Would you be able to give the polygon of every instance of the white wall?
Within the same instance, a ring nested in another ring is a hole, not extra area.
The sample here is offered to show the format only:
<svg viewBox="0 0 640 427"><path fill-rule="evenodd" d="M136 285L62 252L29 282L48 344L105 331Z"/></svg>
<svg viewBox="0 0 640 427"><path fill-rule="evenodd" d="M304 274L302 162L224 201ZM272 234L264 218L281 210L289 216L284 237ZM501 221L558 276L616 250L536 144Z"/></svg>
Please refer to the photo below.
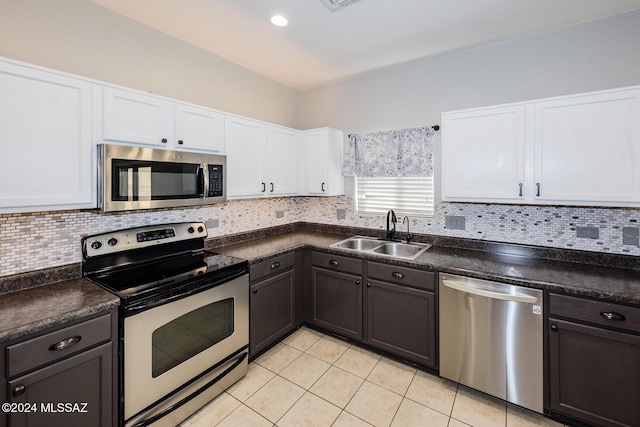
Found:
<svg viewBox="0 0 640 427"><path fill-rule="evenodd" d="M301 92L301 128L331 126L344 130L345 134L421 126L440 123L440 112L553 96L640 84L640 10L540 34L469 50L348 80Z"/></svg>
<svg viewBox="0 0 640 427"><path fill-rule="evenodd" d="M0 56L6 57L181 100L294 128L299 126L299 93L295 90L137 22L86 0L0 0Z"/></svg>

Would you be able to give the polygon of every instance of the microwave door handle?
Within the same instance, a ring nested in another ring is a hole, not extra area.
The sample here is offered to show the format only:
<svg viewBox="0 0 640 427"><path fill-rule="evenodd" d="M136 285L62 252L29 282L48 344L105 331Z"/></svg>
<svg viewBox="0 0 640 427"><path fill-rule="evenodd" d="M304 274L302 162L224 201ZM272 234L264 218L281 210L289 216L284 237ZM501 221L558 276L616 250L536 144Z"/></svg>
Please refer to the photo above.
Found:
<svg viewBox="0 0 640 427"><path fill-rule="evenodd" d="M198 193L200 198L204 198L206 193L206 189L205 170L205 165L201 163L198 167L198 173L197 171L198 179Z"/></svg>

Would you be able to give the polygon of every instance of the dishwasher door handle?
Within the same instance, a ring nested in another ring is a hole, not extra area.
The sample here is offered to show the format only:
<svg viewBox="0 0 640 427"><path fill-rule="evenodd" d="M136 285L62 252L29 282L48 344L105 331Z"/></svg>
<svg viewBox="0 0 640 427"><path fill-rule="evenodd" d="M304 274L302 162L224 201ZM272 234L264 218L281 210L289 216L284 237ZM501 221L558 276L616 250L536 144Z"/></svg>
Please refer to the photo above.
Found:
<svg viewBox="0 0 640 427"><path fill-rule="evenodd" d="M535 296L525 295L515 295L491 291L470 286L462 282L454 281L445 279L441 282L447 287L456 290L471 294L499 300L509 301L523 303L535 303L539 300Z"/></svg>

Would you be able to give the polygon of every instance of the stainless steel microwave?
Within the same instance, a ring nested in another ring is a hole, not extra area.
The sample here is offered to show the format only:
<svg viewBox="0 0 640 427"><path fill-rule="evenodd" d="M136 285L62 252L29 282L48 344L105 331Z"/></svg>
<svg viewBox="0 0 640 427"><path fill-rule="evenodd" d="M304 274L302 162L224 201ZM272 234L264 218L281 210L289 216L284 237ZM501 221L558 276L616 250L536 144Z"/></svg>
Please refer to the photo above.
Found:
<svg viewBox="0 0 640 427"><path fill-rule="evenodd" d="M121 211L160 208L205 205L226 202L226 156L209 154L107 144L98 144L99 185L98 192L98 207L103 211Z"/></svg>

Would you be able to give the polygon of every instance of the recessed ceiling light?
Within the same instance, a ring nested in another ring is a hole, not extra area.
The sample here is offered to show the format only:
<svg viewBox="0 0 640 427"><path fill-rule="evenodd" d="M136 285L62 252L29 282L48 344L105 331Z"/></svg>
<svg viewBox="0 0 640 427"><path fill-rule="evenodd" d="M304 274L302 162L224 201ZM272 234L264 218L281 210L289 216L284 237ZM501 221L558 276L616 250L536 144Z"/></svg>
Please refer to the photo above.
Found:
<svg viewBox="0 0 640 427"><path fill-rule="evenodd" d="M271 19L271 23L279 27L284 27L288 25L288 21L284 16L280 15L274 15Z"/></svg>

